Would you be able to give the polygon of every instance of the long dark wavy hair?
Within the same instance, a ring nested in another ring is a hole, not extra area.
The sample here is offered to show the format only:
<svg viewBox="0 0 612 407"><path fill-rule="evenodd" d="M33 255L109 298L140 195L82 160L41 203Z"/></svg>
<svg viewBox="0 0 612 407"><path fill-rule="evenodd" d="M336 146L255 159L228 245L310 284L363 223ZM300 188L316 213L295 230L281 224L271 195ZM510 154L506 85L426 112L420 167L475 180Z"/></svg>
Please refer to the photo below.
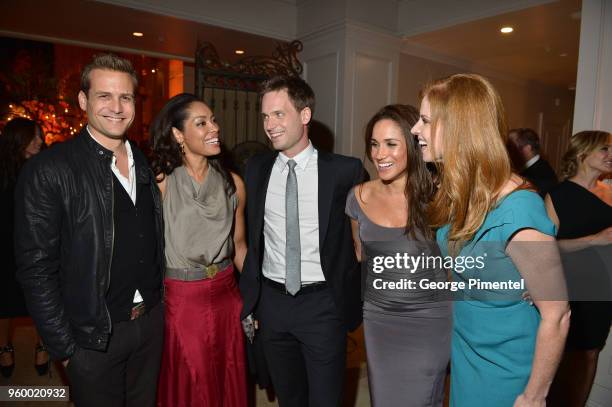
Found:
<svg viewBox="0 0 612 407"><path fill-rule="evenodd" d="M188 111L191 105L196 102L205 103L192 94L186 93L182 93L171 98L164 106L155 118L151 124L150 135L152 141L151 164L153 171L157 177L162 179L173 172L175 168L183 165L183 154L173 134L172 128L175 128L183 132L185 122L188 116ZM226 186L226 191L228 195L233 194L236 190L235 184L228 168L224 164L221 159L221 155L213 157L208 157L208 163L223 176ZM164 177L159 177L162 173Z"/></svg>
<svg viewBox="0 0 612 407"><path fill-rule="evenodd" d="M419 119L419 111L411 105L396 104L383 107L370 119L366 127L365 138L367 158L372 162L372 148L371 143L374 126L380 121L386 119L391 120L399 126L404 136L407 150L407 166L406 170L407 180L404 193L408 204L408 221L405 228L405 235L416 239L416 230L421 230L425 237L430 239L433 235L427 217L427 207L433 196L435 189L431 174L422 158L422 154L415 138L411 133L411 129Z"/></svg>
<svg viewBox="0 0 612 407"><path fill-rule="evenodd" d="M0 138L0 188L4 189L15 183L21 169L26 160L25 151L28 146L35 137L42 137L42 129L37 123L31 120L23 118L17 118L8 122L3 129Z"/></svg>

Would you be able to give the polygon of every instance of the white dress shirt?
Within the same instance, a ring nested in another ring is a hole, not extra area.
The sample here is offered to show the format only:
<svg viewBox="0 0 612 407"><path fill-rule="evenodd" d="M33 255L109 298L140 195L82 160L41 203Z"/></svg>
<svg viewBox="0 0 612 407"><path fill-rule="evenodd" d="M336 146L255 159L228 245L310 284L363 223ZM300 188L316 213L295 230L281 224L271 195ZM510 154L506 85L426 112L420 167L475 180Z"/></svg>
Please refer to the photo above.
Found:
<svg viewBox="0 0 612 407"><path fill-rule="evenodd" d="M534 156L525 163L525 165L524 169L526 169L530 167L534 164L540 159L540 155L538 154L537 154Z"/></svg>
<svg viewBox="0 0 612 407"><path fill-rule="evenodd" d="M295 171L297 180L301 257L301 280L303 284L325 281L320 262L319 239L318 182L317 151L310 142L307 148L292 158L296 163ZM262 267L263 275L270 279L284 284L286 271L285 255L286 243L286 215L285 198L288 169L287 163L290 158L280 152L273 166L271 173L266 196L264 218L264 239L265 243Z"/></svg>
<svg viewBox="0 0 612 407"><path fill-rule="evenodd" d="M111 169L114 174L130 197L134 205L136 204L136 190L137 192L135 177L135 164L131 147L129 142L125 139L125 144L128 160L128 178L124 177L119 170L116 164L117 160L114 154L111 161ZM136 290L133 301L135 303L141 302L144 300L138 290ZM104 147L93 135L87 125L87 130L90 136L99 144Z"/></svg>

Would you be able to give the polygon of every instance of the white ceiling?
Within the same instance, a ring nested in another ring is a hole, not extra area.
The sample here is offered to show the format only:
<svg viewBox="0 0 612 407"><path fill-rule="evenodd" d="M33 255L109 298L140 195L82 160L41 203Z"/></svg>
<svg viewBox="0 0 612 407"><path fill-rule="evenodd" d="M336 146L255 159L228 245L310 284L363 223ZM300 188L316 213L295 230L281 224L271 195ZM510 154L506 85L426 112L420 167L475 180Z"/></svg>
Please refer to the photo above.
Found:
<svg viewBox="0 0 612 407"><path fill-rule="evenodd" d="M488 69L522 80L535 81L548 85L568 87L575 86L579 45L581 0L561 0L537 6L460 24L430 32L404 37L404 52L427 57L429 52L431 58L468 67ZM506 35L500 33L499 28L508 25L514 27L514 32Z"/></svg>
<svg viewBox="0 0 612 407"><path fill-rule="evenodd" d="M0 15L0 36L17 37L97 48L193 61L198 41L209 41L215 45L222 60L232 62L240 57L232 53L236 49L246 50L244 57L256 55L271 55L280 41L276 39L169 16L88 0L57 0L51 1L29 0L2 0L2 11ZM131 35L135 31L143 32L145 36L138 38ZM282 0L269 0L277 2Z"/></svg>
<svg viewBox="0 0 612 407"><path fill-rule="evenodd" d="M389 19L389 30L403 38L403 52L474 69L486 69L521 80L536 81L550 85L569 87L575 83L578 52L580 21L574 17L581 7L581 0L384 0L174 0L56 0L52 2L35 0L3 0L3 11L0 15L0 35L14 36L136 52L146 54L192 60L197 41L211 41L217 46L222 58L231 62L237 58L232 52L237 48L246 49L247 55L271 55L278 41L295 39L300 8L320 9L323 23L332 11L331 6L344 10L337 13L338 18L357 18L377 29ZM503 37L498 30L505 24L514 25L515 33ZM131 31L145 32L144 38L132 38ZM354 12L346 13L352 7Z"/></svg>

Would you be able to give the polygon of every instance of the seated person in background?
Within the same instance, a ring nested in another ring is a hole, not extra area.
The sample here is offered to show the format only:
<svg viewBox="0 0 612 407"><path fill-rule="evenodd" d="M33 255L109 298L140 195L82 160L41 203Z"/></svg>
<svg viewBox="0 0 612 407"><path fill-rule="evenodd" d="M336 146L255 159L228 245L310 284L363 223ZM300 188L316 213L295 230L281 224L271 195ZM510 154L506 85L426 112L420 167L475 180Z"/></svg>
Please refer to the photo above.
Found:
<svg viewBox="0 0 612 407"><path fill-rule="evenodd" d="M508 138L508 149L514 165L522 177L528 179L538 190L543 198L549 190L556 185L558 181L556 173L547 161L540 156L540 141L538 135L534 130L527 128L519 128L510 130Z"/></svg>

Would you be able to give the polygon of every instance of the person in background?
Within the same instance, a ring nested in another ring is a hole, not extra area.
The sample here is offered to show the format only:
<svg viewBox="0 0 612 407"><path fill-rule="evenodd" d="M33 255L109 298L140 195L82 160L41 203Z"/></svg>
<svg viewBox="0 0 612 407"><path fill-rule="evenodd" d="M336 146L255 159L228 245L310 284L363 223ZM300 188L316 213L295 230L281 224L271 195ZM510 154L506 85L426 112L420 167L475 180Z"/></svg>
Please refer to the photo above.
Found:
<svg viewBox="0 0 612 407"><path fill-rule="evenodd" d="M227 170L220 162L221 142L218 125L211 109L194 95L183 93L170 99L153 121L151 128L154 159L152 163L162 195L165 229L165 260L166 264L165 287L165 339L158 393L158 406L177 407L201 407L212 406L241 407L247 405L246 376L246 363L244 351L244 337L240 321L242 303L234 272L234 266L241 272L246 254L244 210L246 200L244 184L239 176Z"/></svg>
<svg viewBox="0 0 612 407"><path fill-rule="evenodd" d="M341 403L346 357L346 333L357 328L361 321L360 292L360 277L351 236L350 222L344 211L347 196L351 188L363 179L363 165L356 159L316 150L309 139L309 124L313 114L315 99L312 89L302 78L278 76L263 83L261 107L264 129L275 151L254 156L247 163L245 178L247 192L248 252L240 282L244 303L241 319L245 320L253 313L259 323L258 338L261 342L272 382L282 407L336 407Z"/></svg>
<svg viewBox="0 0 612 407"><path fill-rule="evenodd" d="M0 189L1 193L0 206L0 223L2 227L0 249L3 264L0 270L0 371L4 377L8 378L12 375L15 365L14 349L10 340L11 324L11 319L28 315L22 290L15 278L15 260L13 248L14 199L14 190L18 175L26 160L39 153L44 144L42 128L35 122L25 118L14 118L6 124L0 136ZM42 376L49 371L49 354L37 334L37 343L35 349L35 368L38 374Z"/></svg>
<svg viewBox="0 0 612 407"><path fill-rule="evenodd" d="M365 138L367 155L377 170L378 178L354 187L347 197L346 212L351 219L353 234L357 257L362 262L368 262L366 282L364 289L364 327L370 395L372 406L391 407L443 406L446 371L450 356L451 318L450 298L445 298L441 291L377 289L376 279L400 283L407 278L416 283L423 279L435 282L447 281L447 273L441 268L428 269L424 265L415 270L386 270L381 274L375 274L368 258L381 253L405 253L414 257L439 255L439 250L433 239L426 215L427 206L434 192L434 186L416 141L410 130L419 119L419 111L410 105L398 105L383 106L368 122ZM388 242L381 247L381 242Z"/></svg>
<svg viewBox="0 0 612 407"><path fill-rule="evenodd" d="M130 62L113 54L94 55L81 74L81 89L78 95L79 107L87 112L88 122L76 137L43 152L28 161L21 172L16 188L15 221L15 249L18 279L23 288L29 311L52 358L63 362L71 387L70 394L76 406L154 406L163 340L162 276L164 272L162 215L159 190L144 154L125 136L134 119L137 77Z"/></svg>
<svg viewBox="0 0 612 407"><path fill-rule="evenodd" d="M599 179L612 173L612 134L602 131L582 131L571 137L568 149L562 160L563 181L549 192L545 199L548 214L558 228L557 238L567 263L565 271L568 278L570 293L571 321L565 354L553 386L551 406L583 407L588 400L597 368L599 355L606 342L612 320L612 300L609 289L611 276L604 271L610 266L612 246L612 186ZM599 257L599 249L604 247L609 257L607 261ZM600 291L607 286L609 291Z"/></svg>
<svg viewBox="0 0 612 407"><path fill-rule="evenodd" d="M528 180L535 186L542 197L544 197L548 191L556 185L558 181L556 173L547 161L541 157L540 141L538 135L534 130L527 128L519 128L510 130L508 138L508 148L515 167L519 171L519 174Z"/></svg>
<svg viewBox="0 0 612 407"><path fill-rule="evenodd" d="M554 243L555 228L546 213L543 201L535 192L525 188L524 180L512 172L504 138L506 134L504 109L499 95L489 82L481 76L472 74L458 74L431 82L423 89L419 120L412 131L418 138L425 161L436 162L440 168L438 189L428 211L432 225L437 228L437 240L444 256L461 257L483 256L483 266L460 269L454 265L453 280L467 284L474 279L491 283L524 281L535 303L535 307L522 299L520 290L513 293L500 289L458 291L460 300L453 303L453 328L451 354L451 406L491 407L545 406L547 393L561 357L569 324L569 306L562 298L552 301L539 293L552 291L563 297L565 286L560 259Z"/></svg>

